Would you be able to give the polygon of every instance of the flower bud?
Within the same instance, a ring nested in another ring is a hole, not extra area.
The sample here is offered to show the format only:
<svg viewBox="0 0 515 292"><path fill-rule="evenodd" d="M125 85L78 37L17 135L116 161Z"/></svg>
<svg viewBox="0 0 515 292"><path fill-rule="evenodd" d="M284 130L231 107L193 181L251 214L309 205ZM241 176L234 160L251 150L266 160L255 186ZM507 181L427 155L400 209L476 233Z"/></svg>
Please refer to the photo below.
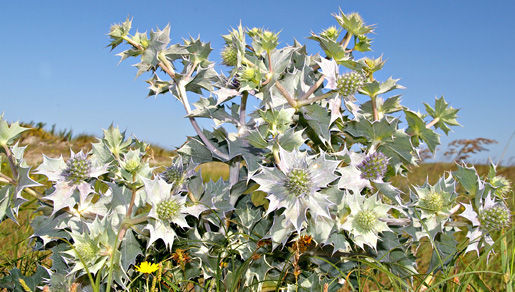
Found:
<svg viewBox="0 0 515 292"><path fill-rule="evenodd" d="M80 242L76 244L75 244L74 248L77 253L82 260L87 263L94 259L96 255L97 251L97 249L92 243L88 242Z"/></svg>
<svg viewBox="0 0 515 292"><path fill-rule="evenodd" d="M158 218L164 221L169 221L175 218L178 214L181 208L181 207L180 203L175 200L171 199L173 200L166 200L161 202L157 204L157 208L156 212L158 216Z"/></svg>
<svg viewBox="0 0 515 292"><path fill-rule="evenodd" d="M444 200L441 194L437 192L432 191L425 197L421 199L420 205L425 209L436 213L442 210L444 206Z"/></svg>
<svg viewBox="0 0 515 292"><path fill-rule="evenodd" d="M170 167L166 168L166 169L162 174L161 172L161 176L167 183L171 184L174 184L174 187L182 185L184 178L183 170L175 165L171 165Z"/></svg>
<svg viewBox="0 0 515 292"><path fill-rule="evenodd" d="M511 192L511 183L508 179L503 176L495 176L490 180L490 184L495 188L496 188L495 192L494 192L496 196L500 198L504 198L505 196Z"/></svg>
<svg viewBox="0 0 515 292"><path fill-rule="evenodd" d="M79 184L83 181L89 178L89 173L91 169L91 162L86 159L85 155L78 154L74 157L70 158L67 162L67 168L63 171L62 175L66 178L66 180L74 184Z"/></svg>
<svg viewBox="0 0 515 292"><path fill-rule="evenodd" d="M361 177L365 179L373 180L382 178L385 174L387 169L388 163L388 159L383 153L379 152L374 152L376 153L371 154L364 159L357 167L361 172Z"/></svg>
<svg viewBox="0 0 515 292"><path fill-rule="evenodd" d="M340 32L335 26L331 26L322 32L320 35L321 36L328 39L335 41L338 39Z"/></svg>
<svg viewBox="0 0 515 292"><path fill-rule="evenodd" d="M139 168L141 165L140 161L136 159L129 159L125 164L124 168L127 172L131 173L135 173Z"/></svg>
<svg viewBox="0 0 515 292"><path fill-rule="evenodd" d="M263 49L267 51L270 51L276 48L278 44L278 34L275 34L269 31L264 31L262 35L262 37L261 44Z"/></svg>
<svg viewBox="0 0 515 292"><path fill-rule="evenodd" d="M363 74L360 73L355 71L351 71L353 72L346 73L340 76L337 81L337 87L340 94L344 97L350 96L356 93L364 84L365 79L363 75Z"/></svg>
<svg viewBox="0 0 515 292"><path fill-rule="evenodd" d="M229 66L233 66L237 65L237 50L235 47L231 46L226 46L228 47L225 47L221 54L222 58L223 64Z"/></svg>

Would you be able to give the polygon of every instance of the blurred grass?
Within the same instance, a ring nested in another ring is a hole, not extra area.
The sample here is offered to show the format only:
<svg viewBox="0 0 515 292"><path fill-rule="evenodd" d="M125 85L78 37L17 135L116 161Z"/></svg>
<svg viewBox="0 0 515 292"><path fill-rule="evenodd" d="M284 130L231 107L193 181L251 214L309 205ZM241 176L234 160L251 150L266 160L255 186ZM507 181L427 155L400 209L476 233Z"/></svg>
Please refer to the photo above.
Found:
<svg viewBox="0 0 515 292"><path fill-rule="evenodd" d="M0 225L0 274L0 278L13 268L17 267L25 273L30 274L34 271L37 263L50 266L49 252L36 252L32 250L32 245L29 238L32 233L29 222L35 215L36 201L31 201L23 205L20 210L18 224L6 219ZM42 153L53 158L62 155L67 158L71 148L75 153L81 150L90 151L92 142L96 142L97 138L90 135L79 135L73 138L71 131L49 132L40 127L35 127L21 135L20 145L27 146L26 155L27 162L34 168L42 162ZM444 173L458 169L454 163L426 163L410 170L406 177L398 176L392 178L392 184L408 194L410 185L422 185L427 181L433 185ZM229 168L227 164L219 162L201 164L200 168L203 181L211 180L216 181L221 178L228 180ZM155 145L149 145L148 155L151 165L163 168L170 163L170 157L174 155L174 152ZM431 246L427 240L423 240L417 251L417 265L422 273L426 271L430 261L432 252ZM501 259L503 255L498 252L490 260L486 266L482 266L479 270L496 270L501 271ZM489 287L502 289L502 275L489 275L481 279ZM477 256L473 253L469 253L460 259L456 273L464 269L468 265L477 261ZM515 181L515 166L509 167L498 167L498 175L503 175L511 181ZM489 165L474 165L481 176L487 176ZM458 242L465 239L466 230L457 233ZM513 236L507 236L508 247L513 247ZM2 161L2 172L7 168L6 161ZM513 200L508 200L513 211ZM462 190L458 188L457 192L463 194Z"/></svg>

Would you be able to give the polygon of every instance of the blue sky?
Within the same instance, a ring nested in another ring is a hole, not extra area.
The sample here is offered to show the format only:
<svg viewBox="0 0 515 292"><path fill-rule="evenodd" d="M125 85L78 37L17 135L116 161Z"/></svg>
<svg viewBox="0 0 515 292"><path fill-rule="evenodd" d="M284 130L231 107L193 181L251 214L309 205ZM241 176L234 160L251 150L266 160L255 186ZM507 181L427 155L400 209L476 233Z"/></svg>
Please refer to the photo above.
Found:
<svg viewBox="0 0 515 292"><path fill-rule="evenodd" d="M490 147L491 151L472 159L485 161L488 156L498 158L515 129L514 109L515 59L513 54L515 45L515 1L453 1L445 0L423 1L406 0L400 1L369 0L339 1L203 1L197 1L3 1L0 13L0 26L4 31L0 49L3 57L0 67L0 110L9 121L42 121L48 125L57 124L58 129L71 128L76 133L99 134L112 123L143 140L171 148L183 144L186 135L194 135L193 129L183 117L183 107L169 95L147 99L146 76L135 79L135 70L128 61L118 65L118 57L106 48L108 41L106 34L111 24L121 22L129 15L134 18L133 27L145 31L171 23L172 41L178 42L184 37L200 35L202 40L211 42L214 49L211 58L217 62L224 42L219 35L227 33L229 27L238 25L263 27L275 31L281 30L280 40L284 44L291 44L294 38L308 45L310 52L319 51L316 43L305 38L313 31L318 32L336 23L331 16L340 7L346 12L358 11L368 24L376 24L372 57L383 55L388 61L378 79L385 79L391 75L408 88L402 91L404 104L415 110L424 110L423 102L432 103L436 96L444 96L455 108L460 108L459 121L463 126L454 130L448 137L443 136L438 159L450 140L483 137L497 140L500 144ZM512 140L504 159L515 163L515 141Z"/></svg>

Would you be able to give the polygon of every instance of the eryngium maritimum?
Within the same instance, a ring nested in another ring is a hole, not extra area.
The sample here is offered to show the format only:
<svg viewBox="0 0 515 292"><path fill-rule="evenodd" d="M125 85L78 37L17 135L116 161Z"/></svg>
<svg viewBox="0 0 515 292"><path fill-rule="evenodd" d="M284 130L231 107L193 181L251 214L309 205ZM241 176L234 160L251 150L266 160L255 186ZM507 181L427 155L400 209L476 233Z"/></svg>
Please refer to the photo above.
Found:
<svg viewBox="0 0 515 292"><path fill-rule="evenodd" d="M267 214L285 207L284 214L287 221L291 222L298 232L300 231L303 223L306 219L306 213L308 209L312 217L316 217L320 216L330 218L328 207L333 204L325 196L317 192L326 186L337 178L334 172L339 162L325 159L324 154L322 154L317 157L309 156L304 152L296 151L290 152L280 149L280 162L277 168L262 167L261 173L252 178L260 185L259 190L268 193L268 198L270 202L267 212Z"/></svg>
<svg viewBox="0 0 515 292"><path fill-rule="evenodd" d="M483 209L479 214L479 219L481 226L487 230L499 230L505 227L509 226L510 220L510 211L503 203L499 203L491 207Z"/></svg>
<svg viewBox="0 0 515 292"><path fill-rule="evenodd" d="M351 235L354 242L363 249L365 244L375 249L380 232L388 231L390 230L385 222L384 222L379 219L388 217L387 213L391 207L388 205L381 203L378 199L376 194L367 198L358 194L354 194L345 196L346 209L351 213L336 222L339 229L347 230Z"/></svg>
<svg viewBox="0 0 515 292"><path fill-rule="evenodd" d="M221 54L223 64L229 66L233 66L237 65L237 49L232 46L228 46L226 47L225 47Z"/></svg>
<svg viewBox="0 0 515 292"><path fill-rule="evenodd" d="M388 159L383 153L379 152L375 152L367 156L357 167L361 172L361 177L365 179L374 180L383 178L386 172L388 164Z"/></svg>
<svg viewBox="0 0 515 292"><path fill-rule="evenodd" d="M355 94L364 84L365 77L361 73L354 71L343 74L337 80L337 88L340 94L344 97L350 96Z"/></svg>
<svg viewBox="0 0 515 292"><path fill-rule="evenodd" d="M62 175L68 181L73 184L79 184L83 181L89 178L89 174L91 169L91 163L88 159L87 161L87 157L84 153L80 152L73 156L66 163L67 167L63 170Z"/></svg>
<svg viewBox="0 0 515 292"><path fill-rule="evenodd" d="M197 204L186 206L187 197L177 194L173 184L169 184L160 177L153 180L144 179L146 197L147 201L151 206L148 216L156 220L150 220L146 227L150 232L150 238L148 242L148 246L158 239L162 239L168 248L171 248L176 235L175 231L170 224L173 223L182 228L189 228L186 218L187 215L198 217L201 212L206 209L204 206Z"/></svg>

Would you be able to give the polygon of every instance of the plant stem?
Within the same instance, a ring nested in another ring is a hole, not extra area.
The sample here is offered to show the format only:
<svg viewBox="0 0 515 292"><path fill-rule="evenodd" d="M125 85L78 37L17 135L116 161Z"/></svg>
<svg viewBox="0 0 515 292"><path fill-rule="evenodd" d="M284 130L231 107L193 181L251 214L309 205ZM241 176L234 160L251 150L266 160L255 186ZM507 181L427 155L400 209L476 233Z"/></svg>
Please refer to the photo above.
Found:
<svg viewBox="0 0 515 292"><path fill-rule="evenodd" d="M240 136L246 132L246 110L248 95L249 95L248 91L244 91L241 98L241 102L239 112L239 126L238 133Z"/></svg>
<svg viewBox="0 0 515 292"><path fill-rule="evenodd" d="M18 183L12 178L2 173L0 173L0 178L4 180L2 181L8 183L15 185Z"/></svg>
<svg viewBox="0 0 515 292"><path fill-rule="evenodd" d="M344 51L346 49L352 37L352 34L348 32L347 32L344 37L340 42L340 43L343 47Z"/></svg>
<svg viewBox="0 0 515 292"><path fill-rule="evenodd" d="M273 151L273 156L277 167L280 169L280 161L281 163L278 151L275 146L273 150L272 153Z"/></svg>
<svg viewBox="0 0 515 292"><path fill-rule="evenodd" d="M121 225L114 243L113 252L110 259L109 266L107 284L107 288L106 292L110 292L111 286L113 281L112 276L114 265L114 258L116 258L116 254L121 243L129 226L125 221L126 220L130 220L132 212L135 203L137 188L131 188L132 192L131 200L127 209L127 210L124 221L122 221ZM135 176L133 176L133 183L135 180Z"/></svg>
<svg viewBox="0 0 515 292"><path fill-rule="evenodd" d="M427 127L428 129L435 125L435 124L439 122L440 119L438 117L434 119L426 125L426 129Z"/></svg>
<svg viewBox="0 0 515 292"><path fill-rule="evenodd" d="M304 100L308 98L322 85L324 80L325 80L325 76L323 74L317 81L300 99L300 100Z"/></svg>
<svg viewBox="0 0 515 292"><path fill-rule="evenodd" d="M326 93L319 96L317 96L307 100L302 100L298 102L298 107L305 106L303 105L308 105L313 103L324 99L332 95L335 91L330 91Z"/></svg>
<svg viewBox="0 0 515 292"><path fill-rule="evenodd" d="M377 112L376 96L371 96L371 100L373 112L373 116L374 120L375 121L379 120L378 111Z"/></svg>
<svg viewBox="0 0 515 292"><path fill-rule="evenodd" d="M177 85L180 98L184 106L190 122L195 130L197 134L208 149L213 153L217 155L224 160L230 160L229 155L223 153L216 148L203 133L200 127L196 121L194 117L189 116L191 113L191 109L185 89L181 81Z"/></svg>
<svg viewBox="0 0 515 292"><path fill-rule="evenodd" d="M282 85L277 81L275 84L275 85L283 96L288 102L291 107L296 108L297 108L297 103L294 98L290 95Z"/></svg>
<svg viewBox="0 0 515 292"><path fill-rule="evenodd" d="M7 145L2 145L8 159L8 160L11 170L13 177L17 179L14 180L17 180L18 176L18 174L14 160L15 160L12 153L10 149Z"/></svg>

